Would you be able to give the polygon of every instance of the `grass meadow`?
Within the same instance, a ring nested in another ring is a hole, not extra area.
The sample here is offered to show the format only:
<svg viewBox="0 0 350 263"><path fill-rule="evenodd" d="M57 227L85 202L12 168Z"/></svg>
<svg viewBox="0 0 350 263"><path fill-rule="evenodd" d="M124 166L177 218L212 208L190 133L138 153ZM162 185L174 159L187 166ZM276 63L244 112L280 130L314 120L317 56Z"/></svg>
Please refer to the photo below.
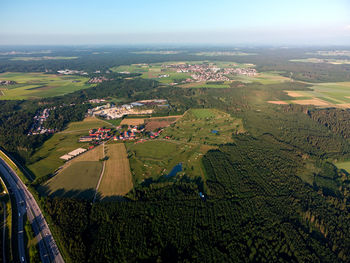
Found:
<svg viewBox="0 0 350 263"><path fill-rule="evenodd" d="M91 84L87 84L88 78L80 76L63 76L51 74L37 73L0 73L0 80L11 80L16 82L17 84L14 85L4 86L1 87L0 98L2 100L32 99L57 96L62 95L76 91L82 89L88 88L94 86Z"/></svg>

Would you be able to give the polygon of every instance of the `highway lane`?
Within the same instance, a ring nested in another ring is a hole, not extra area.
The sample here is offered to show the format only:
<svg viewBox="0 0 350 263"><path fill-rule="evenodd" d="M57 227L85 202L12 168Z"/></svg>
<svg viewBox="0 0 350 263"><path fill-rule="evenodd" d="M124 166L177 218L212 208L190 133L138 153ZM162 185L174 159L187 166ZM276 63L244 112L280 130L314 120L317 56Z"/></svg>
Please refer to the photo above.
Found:
<svg viewBox="0 0 350 263"><path fill-rule="evenodd" d="M9 185L12 192L15 198L18 210L18 240L19 256L20 262L27 262L25 255L23 223L23 217L27 212L27 217L33 228L34 233L38 240L40 255L42 262L54 262L63 263L64 261L54 240L47 223L39 207L34 198L27 188L14 171L0 158L0 171L4 176Z"/></svg>
<svg viewBox="0 0 350 263"><path fill-rule="evenodd" d="M0 172L5 178L9 186L8 189L12 196L14 196L15 201L17 205L17 211L13 210L13 213L18 213L18 224L17 231L18 250L19 260L22 262L26 262L25 257L25 251L23 231L23 215L25 211L25 210L18 206L22 200L19 194L18 189L15 182L9 174L8 170L6 168L6 163L4 166L4 163L2 159L0 159Z"/></svg>

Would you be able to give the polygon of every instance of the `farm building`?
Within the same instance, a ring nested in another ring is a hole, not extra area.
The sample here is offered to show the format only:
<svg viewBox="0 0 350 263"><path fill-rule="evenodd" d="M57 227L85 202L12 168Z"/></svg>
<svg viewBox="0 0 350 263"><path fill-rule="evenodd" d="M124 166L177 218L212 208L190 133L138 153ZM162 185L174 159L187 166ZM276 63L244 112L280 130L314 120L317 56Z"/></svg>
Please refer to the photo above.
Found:
<svg viewBox="0 0 350 263"><path fill-rule="evenodd" d="M66 161L70 160L70 159L74 157L68 154L66 154L60 157L60 159L62 159Z"/></svg>
<svg viewBox="0 0 350 263"><path fill-rule="evenodd" d="M68 155L70 155L74 157L88 150L84 149L85 148L78 148L76 149L75 150L68 153Z"/></svg>

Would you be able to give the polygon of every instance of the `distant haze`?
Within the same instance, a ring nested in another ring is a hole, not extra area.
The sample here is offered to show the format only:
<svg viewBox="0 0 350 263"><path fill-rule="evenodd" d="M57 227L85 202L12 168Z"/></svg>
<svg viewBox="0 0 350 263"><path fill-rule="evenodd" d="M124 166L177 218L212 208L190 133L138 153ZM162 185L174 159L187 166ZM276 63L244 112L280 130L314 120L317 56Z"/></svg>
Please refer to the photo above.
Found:
<svg viewBox="0 0 350 263"><path fill-rule="evenodd" d="M249 1L209 0L197 0L157 1L153 0L115 1L101 0L97 1L81 0L42 1L36 0L27 1L23 0L0 0L0 45L12 45L39 44L43 45L76 44L150 44L154 43L165 44L270 44L317 45L350 45L350 1L342 0L324 1L326 0L263 1L253 0Z"/></svg>

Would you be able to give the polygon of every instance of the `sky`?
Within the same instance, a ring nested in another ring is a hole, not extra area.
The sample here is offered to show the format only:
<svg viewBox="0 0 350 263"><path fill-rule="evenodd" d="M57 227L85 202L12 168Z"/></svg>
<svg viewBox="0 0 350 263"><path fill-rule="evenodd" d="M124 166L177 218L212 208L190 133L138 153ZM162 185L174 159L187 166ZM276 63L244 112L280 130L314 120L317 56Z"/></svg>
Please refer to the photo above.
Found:
<svg viewBox="0 0 350 263"><path fill-rule="evenodd" d="M230 44L317 45L350 45L350 0L218 0L117 0L62 0L58 1L50 0L0 0L0 45L36 45L125 44Z"/></svg>

